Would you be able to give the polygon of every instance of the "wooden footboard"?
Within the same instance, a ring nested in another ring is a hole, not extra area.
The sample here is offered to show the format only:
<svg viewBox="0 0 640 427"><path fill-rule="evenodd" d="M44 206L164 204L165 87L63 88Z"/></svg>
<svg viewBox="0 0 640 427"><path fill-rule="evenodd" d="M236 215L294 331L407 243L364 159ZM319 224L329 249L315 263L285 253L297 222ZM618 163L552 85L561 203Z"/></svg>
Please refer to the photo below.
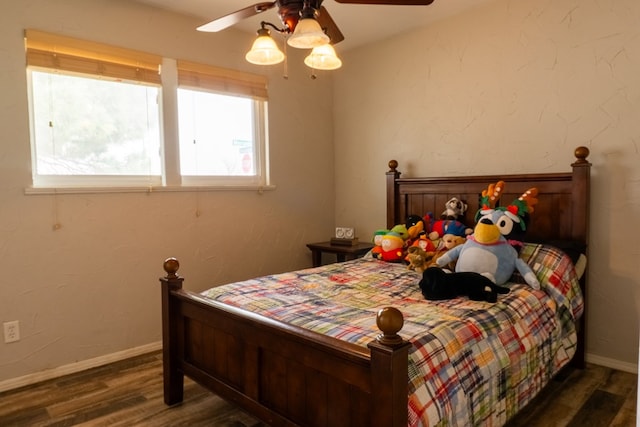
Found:
<svg viewBox="0 0 640 427"><path fill-rule="evenodd" d="M239 309L207 300L198 294L182 289L183 279L177 275L179 262L171 257L163 264L167 275L160 279L162 286L163 349L164 365L164 400L170 406L183 400L183 379L185 374L212 391L274 426L407 426L408 356L409 344L398 335L403 323L402 313L392 308L381 309L377 317L377 323L382 332L378 339L365 348L279 322Z"/></svg>

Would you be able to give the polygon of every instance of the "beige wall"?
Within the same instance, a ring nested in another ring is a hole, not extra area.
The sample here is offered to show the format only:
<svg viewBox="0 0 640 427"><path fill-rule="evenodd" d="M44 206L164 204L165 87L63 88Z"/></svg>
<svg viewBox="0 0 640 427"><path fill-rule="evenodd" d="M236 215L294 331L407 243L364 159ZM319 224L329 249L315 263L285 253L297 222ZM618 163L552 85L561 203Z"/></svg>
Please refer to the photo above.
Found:
<svg viewBox="0 0 640 427"><path fill-rule="evenodd" d="M384 176L388 159L397 158L404 176L567 171L575 145L588 145L593 169L588 335L588 352L591 361L631 369L637 366L638 343L637 306L640 179L638 145L640 138L640 4L635 0L498 1L433 26L376 45L342 53L345 67L334 73L334 92L329 75L313 81L290 48L289 80L282 79L280 67L270 69L270 130L272 177L278 190L260 195L253 192L225 192L24 196L30 177L29 143L22 29L30 27L196 61L257 72L242 59L252 37L232 30L212 36L192 31L200 21L130 4L124 0L0 0L0 198L0 248L6 277L0 285L0 321L21 320L21 342L0 345L0 381L42 371L156 342L160 339L158 278L164 257L178 256L188 289L199 290L207 286L310 265L310 257L304 243L328 237L334 224L356 226L362 239L385 223ZM52 230L57 220L63 228Z"/></svg>
<svg viewBox="0 0 640 427"><path fill-rule="evenodd" d="M0 201L0 254L4 266L0 288L0 323L19 319L22 341L6 344L0 339L0 381L115 353L160 341L160 299L158 278L163 274L162 261L172 255L180 259L186 287L195 290L234 280L310 266L312 258L304 243L325 239L333 228L334 206L331 80L325 73L312 81L300 55L290 51L289 80L282 79L283 67L275 66L267 71L244 62L244 53L254 37L232 29L216 35L199 33L193 29L202 22L117 0L0 0ZM180 58L254 72L270 72L270 134L272 181L278 189L261 194L251 191L160 193L142 194L24 195L24 190L30 183L30 157L23 36L23 28L34 28ZM63 227L57 231L52 228L58 220Z"/></svg>
<svg viewBox="0 0 640 427"><path fill-rule="evenodd" d="M588 333L587 349L589 360L633 370L637 368L640 213L640 4L637 0L517 0L497 0L472 11L424 29L345 54L343 70L337 74L335 89L336 223L353 224L365 234L385 225L384 176L388 159L398 159L403 176L568 171L575 146L586 145L591 149L592 179Z"/></svg>

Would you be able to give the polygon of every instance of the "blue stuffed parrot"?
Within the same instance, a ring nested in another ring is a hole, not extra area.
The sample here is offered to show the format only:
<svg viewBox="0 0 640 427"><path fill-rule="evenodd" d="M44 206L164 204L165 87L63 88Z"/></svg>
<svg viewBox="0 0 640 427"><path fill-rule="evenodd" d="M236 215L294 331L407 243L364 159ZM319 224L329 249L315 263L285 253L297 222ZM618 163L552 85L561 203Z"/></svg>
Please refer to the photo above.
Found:
<svg viewBox="0 0 640 427"><path fill-rule="evenodd" d="M535 274L526 262L519 258L517 252L510 243L505 236L511 233L514 227L525 228L523 216L533 211L533 206L536 202L537 188L529 190L507 207L492 208L489 204L484 203L477 216L478 220L473 235L468 237L464 245L455 247L437 260L437 265L442 267L455 260L456 262L455 272L476 272L488 278L497 285L501 285L507 282L513 273L517 269L528 284L535 289L540 289L540 284Z"/></svg>

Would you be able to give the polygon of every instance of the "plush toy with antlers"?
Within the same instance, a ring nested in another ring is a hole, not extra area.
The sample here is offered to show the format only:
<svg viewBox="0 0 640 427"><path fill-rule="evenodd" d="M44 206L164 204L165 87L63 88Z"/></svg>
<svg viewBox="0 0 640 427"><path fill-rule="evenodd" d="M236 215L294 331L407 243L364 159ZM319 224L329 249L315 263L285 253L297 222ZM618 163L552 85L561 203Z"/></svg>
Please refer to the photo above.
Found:
<svg viewBox="0 0 640 427"><path fill-rule="evenodd" d="M518 255L517 251L513 248L506 236L510 235L515 229L524 231L526 228L525 217L533 212L537 199L538 190L532 187L506 207L496 207L495 205L504 189L504 182L500 181L496 185L491 185L482 193L481 206L476 216L476 224L473 235L468 237L464 245L458 246L449 251L437 261L438 266L444 266L457 259L455 272L476 272L488 278L497 285L501 285L507 282L513 273L517 269L528 284L538 290L540 285L533 271Z"/></svg>
<svg viewBox="0 0 640 427"><path fill-rule="evenodd" d="M514 200L511 204L505 207L495 207L504 189L505 184L502 180L497 183L489 185L487 189L483 191L480 203L481 207L476 216L476 223L484 215L496 210L503 212L506 217L503 222L499 224L501 234L513 245L521 244L529 222L530 214L534 211L534 207L538 202L537 196L538 192L537 188L530 188L518 198Z"/></svg>

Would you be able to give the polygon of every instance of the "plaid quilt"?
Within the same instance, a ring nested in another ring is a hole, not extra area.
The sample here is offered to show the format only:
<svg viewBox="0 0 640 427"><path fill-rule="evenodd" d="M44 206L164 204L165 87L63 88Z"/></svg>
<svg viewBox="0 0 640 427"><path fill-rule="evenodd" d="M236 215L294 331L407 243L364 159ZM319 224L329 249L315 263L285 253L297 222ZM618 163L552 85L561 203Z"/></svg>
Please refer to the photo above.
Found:
<svg viewBox="0 0 640 427"><path fill-rule="evenodd" d="M366 258L309 269L268 276L213 288L203 293L206 297L350 342L365 346L379 333L375 320L377 311L386 306L393 306L401 310L405 320L401 335L412 343L409 359L409 426L501 426L537 394L558 370L568 362L576 351L575 319L582 314L583 302L572 261L560 251L543 245L526 245L520 253L537 275L542 285L542 290L535 290L514 280L509 294L500 295L497 303L476 302L463 298L441 301L425 301L418 286L421 276L402 265Z"/></svg>

